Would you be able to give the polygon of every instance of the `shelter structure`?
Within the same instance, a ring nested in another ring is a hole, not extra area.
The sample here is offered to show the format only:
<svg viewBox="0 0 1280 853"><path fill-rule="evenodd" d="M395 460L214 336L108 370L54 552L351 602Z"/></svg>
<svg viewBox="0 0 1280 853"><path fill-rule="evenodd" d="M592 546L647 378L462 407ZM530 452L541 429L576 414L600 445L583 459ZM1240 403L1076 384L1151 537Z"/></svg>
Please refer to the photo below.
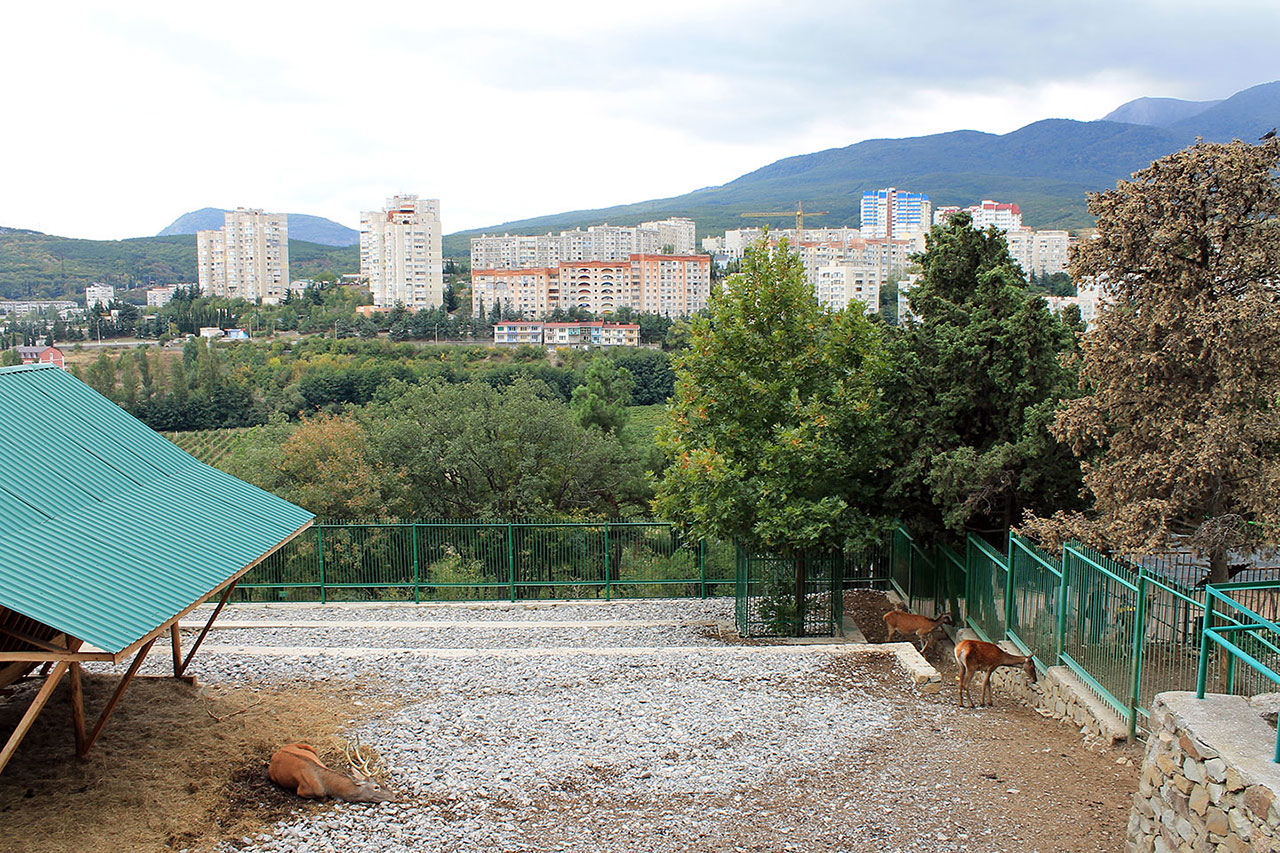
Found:
<svg viewBox="0 0 1280 853"><path fill-rule="evenodd" d="M152 647L168 634L175 677L181 677L241 576L314 522L313 514L198 461L69 374L48 364L0 369L0 509L0 686L10 684L39 668L43 682L21 720L0 749L1 772L63 677L69 674L72 717L77 751L86 755ZM92 729L86 726L81 664L92 660L130 665ZM217 607L184 657L180 641L179 619L217 594Z"/></svg>

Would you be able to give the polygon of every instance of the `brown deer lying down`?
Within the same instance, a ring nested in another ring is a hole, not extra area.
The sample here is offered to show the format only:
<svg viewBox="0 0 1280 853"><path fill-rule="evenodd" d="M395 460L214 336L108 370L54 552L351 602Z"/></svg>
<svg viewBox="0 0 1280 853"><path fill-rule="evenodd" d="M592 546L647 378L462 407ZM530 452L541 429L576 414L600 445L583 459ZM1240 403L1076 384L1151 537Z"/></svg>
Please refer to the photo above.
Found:
<svg viewBox="0 0 1280 853"><path fill-rule="evenodd" d="M306 744L289 744L275 752L270 760L269 773L271 780L282 787L296 792L300 797L319 799L330 797L345 801L371 803L392 801L395 797L354 765L349 775L329 769L319 759L313 747Z"/></svg>
<svg viewBox="0 0 1280 853"><path fill-rule="evenodd" d="M953 620L949 613L940 614L931 620L924 616L898 610L887 612L883 617L888 631L886 642L891 641L897 632L907 636L914 633L920 640L922 653L934 644L936 638L932 633L942 624L952 624Z"/></svg>
<svg viewBox="0 0 1280 853"><path fill-rule="evenodd" d="M1037 680L1036 670L1031 656L1022 656L1009 654L995 644L978 640L968 639L957 644L955 648L955 657L960 668L959 679L959 698L961 707L965 707L964 700L967 691L969 695L970 705L974 707L970 685L971 680L977 672L982 671L986 673L981 694L981 705L992 705L990 679L994 669L1003 666L1021 666L1029 680L1034 684Z"/></svg>

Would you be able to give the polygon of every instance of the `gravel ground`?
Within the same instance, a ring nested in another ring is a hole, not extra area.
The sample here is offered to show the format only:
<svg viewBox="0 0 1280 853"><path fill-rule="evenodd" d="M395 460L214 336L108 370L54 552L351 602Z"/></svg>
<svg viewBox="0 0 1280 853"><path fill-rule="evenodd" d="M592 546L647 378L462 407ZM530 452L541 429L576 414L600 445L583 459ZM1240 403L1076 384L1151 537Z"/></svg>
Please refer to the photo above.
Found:
<svg viewBox="0 0 1280 853"><path fill-rule="evenodd" d="M495 850L499 851L976 850L1119 850L1137 775L1124 756L1081 749L1073 731L1005 700L992 710L960 712L950 681L939 696L917 696L891 656L873 652L835 654L830 647L727 644L707 625L732 621L732 600L525 606L234 606L221 617L229 623L262 622L261 627L230 627L212 632L189 670L203 683L347 681L358 685L366 706L392 708L358 724L360 739L376 749L391 769L385 782L402 796L398 803L371 806L344 804L277 824L252 838L227 841L219 850L303 851ZM146 667L162 673L168 655L158 655ZM291 619L330 627L280 628Z"/></svg>

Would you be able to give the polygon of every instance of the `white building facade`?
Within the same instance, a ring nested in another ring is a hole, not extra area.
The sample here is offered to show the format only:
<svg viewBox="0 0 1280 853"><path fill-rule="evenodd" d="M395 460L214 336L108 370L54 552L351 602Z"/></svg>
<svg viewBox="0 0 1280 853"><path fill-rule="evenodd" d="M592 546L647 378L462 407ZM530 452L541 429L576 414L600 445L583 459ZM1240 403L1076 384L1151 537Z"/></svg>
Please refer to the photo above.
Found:
<svg viewBox="0 0 1280 853"><path fill-rule="evenodd" d="M197 231L197 267L200 292L205 295L265 304L278 304L287 290L289 278L288 231L286 214L266 213L259 209L240 208L225 213L223 229Z"/></svg>
<svg viewBox="0 0 1280 853"><path fill-rule="evenodd" d="M361 275L367 280L376 308L390 308L400 304L412 310L436 308L443 303L444 289L440 203L438 199L420 199L417 195L403 194L389 198L381 211L362 212L360 241Z"/></svg>
<svg viewBox="0 0 1280 853"><path fill-rule="evenodd" d="M483 235L471 239L471 270L524 269L554 267L563 261L624 261L634 254L657 254L665 247L676 249L674 254L692 254L695 250L696 227L693 220L685 218L672 218L662 221L647 222L637 226L617 226L601 225L544 235Z"/></svg>
<svg viewBox="0 0 1280 853"><path fill-rule="evenodd" d="M86 310L91 309L96 305L100 303L104 307L109 306L115 297L114 292L114 287L103 283L96 283L86 286L85 296L86 302Z"/></svg>

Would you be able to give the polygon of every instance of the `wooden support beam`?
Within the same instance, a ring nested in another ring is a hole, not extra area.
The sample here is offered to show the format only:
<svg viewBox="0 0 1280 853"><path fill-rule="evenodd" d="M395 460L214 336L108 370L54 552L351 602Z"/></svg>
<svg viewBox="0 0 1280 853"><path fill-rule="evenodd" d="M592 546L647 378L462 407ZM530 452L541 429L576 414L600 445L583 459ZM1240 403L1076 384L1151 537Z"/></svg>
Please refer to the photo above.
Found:
<svg viewBox="0 0 1280 853"><path fill-rule="evenodd" d="M86 728L84 708L84 698L82 679L82 666L78 661L70 664L71 707L77 754L82 755L87 751L85 746L86 738Z"/></svg>
<svg viewBox="0 0 1280 853"><path fill-rule="evenodd" d="M78 754L82 756L86 755L98 737L122 696L125 690L155 642L154 638L141 648L127 672L122 678L115 692L100 716L92 732L86 739L82 748L78 748Z"/></svg>
<svg viewBox="0 0 1280 853"><path fill-rule="evenodd" d="M174 676L181 677L183 668L182 664L181 645L179 624L176 619L171 626L171 640Z"/></svg>
<svg viewBox="0 0 1280 853"><path fill-rule="evenodd" d="M59 661L55 666L8 740L0 751L0 773L4 769L20 742L27 733L53 692L58 682L70 664L64 661Z"/></svg>
<svg viewBox="0 0 1280 853"><path fill-rule="evenodd" d="M230 582L211 616L185 658L175 672L175 676L180 676L184 673L192 658L207 635L216 619L232 594L238 582L238 577ZM175 631L177 626L175 621Z"/></svg>

